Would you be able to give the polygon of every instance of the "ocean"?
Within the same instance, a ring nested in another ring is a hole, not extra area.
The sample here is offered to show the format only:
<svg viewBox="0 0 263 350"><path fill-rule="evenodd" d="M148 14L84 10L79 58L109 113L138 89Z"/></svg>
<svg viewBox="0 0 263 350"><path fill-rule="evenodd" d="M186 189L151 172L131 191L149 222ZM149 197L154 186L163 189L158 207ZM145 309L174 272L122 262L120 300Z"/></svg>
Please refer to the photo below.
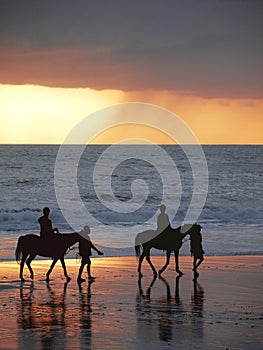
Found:
<svg viewBox="0 0 263 350"><path fill-rule="evenodd" d="M206 255L263 255L263 180L262 170L263 160L263 146L229 145L202 145L204 157L202 160L189 158L189 152L177 145L154 146L148 145L120 145L112 147L108 145L66 146L62 159L58 157L59 145L0 145L0 184L1 188L0 205L0 260L14 260L14 252L18 236L29 233L39 233L38 219L42 214L43 207L47 206L51 209L50 218L53 224L61 232L70 232L80 230L85 224L90 225L92 242L103 248L105 256L134 255L133 243L136 233L150 229L155 229L160 205L165 203L172 227L176 227L192 219L202 225L203 244ZM189 255L189 242L185 241L180 254ZM72 251L67 257L74 258L76 253ZM156 251L152 254L164 254Z"/></svg>

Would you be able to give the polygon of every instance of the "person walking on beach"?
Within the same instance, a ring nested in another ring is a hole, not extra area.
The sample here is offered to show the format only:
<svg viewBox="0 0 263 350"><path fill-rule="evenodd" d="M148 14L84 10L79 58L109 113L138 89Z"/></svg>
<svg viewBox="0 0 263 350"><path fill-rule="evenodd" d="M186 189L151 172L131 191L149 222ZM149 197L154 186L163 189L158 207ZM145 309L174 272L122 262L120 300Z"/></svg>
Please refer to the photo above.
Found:
<svg viewBox="0 0 263 350"><path fill-rule="evenodd" d="M40 237L43 238L51 238L55 233L59 233L58 229L57 228L53 229L51 220L49 218L50 209L48 207L44 207L43 210L43 216L38 219L38 221L40 225Z"/></svg>
<svg viewBox="0 0 263 350"><path fill-rule="evenodd" d="M92 254L90 249L94 249L98 254L99 255L103 255L103 252L99 251L93 244L90 239L89 234L90 236L90 230L89 226L84 226L83 230L80 231L79 234L81 238L79 242L79 254L82 258L81 263L81 267L80 265L77 281L78 283L82 283L86 280L81 277L85 265L87 265L87 269L88 277L89 281L94 279L96 278L91 275L91 262L90 257Z"/></svg>
<svg viewBox="0 0 263 350"><path fill-rule="evenodd" d="M165 213L166 207L163 203L160 207L160 212L162 212L158 215L157 222L157 232L160 233L164 231L164 230L168 228L169 229L171 228L170 223L170 221L168 215Z"/></svg>
<svg viewBox="0 0 263 350"><path fill-rule="evenodd" d="M198 224L199 228L200 229L196 230L190 234L190 246L191 256L193 256L193 268L194 276L196 279L199 275L199 273L197 271L197 269L203 261L204 259L204 255L203 257L204 251L202 245L202 236L200 230L201 232L201 226L199 225Z"/></svg>

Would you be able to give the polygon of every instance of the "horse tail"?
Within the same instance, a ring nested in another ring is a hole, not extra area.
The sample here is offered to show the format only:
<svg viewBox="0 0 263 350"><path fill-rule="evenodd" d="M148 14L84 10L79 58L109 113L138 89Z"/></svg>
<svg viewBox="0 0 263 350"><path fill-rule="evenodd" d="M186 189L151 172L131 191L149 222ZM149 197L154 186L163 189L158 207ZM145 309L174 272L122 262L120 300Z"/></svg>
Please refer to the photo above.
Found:
<svg viewBox="0 0 263 350"><path fill-rule="evenodd" d="M15 255L17 263L20 263L21 259L22 250L21 245L23 237L22 235L21 238L20 236L17 243L16 252L15 250Z"/></svg>
<svg viewBox="0 0 263 350"><path fill-rule="evenodd" d="M135 249L136 257L138 258L140 256L141 246L141 242L139 241L138 234L135 239Z"/></svg>

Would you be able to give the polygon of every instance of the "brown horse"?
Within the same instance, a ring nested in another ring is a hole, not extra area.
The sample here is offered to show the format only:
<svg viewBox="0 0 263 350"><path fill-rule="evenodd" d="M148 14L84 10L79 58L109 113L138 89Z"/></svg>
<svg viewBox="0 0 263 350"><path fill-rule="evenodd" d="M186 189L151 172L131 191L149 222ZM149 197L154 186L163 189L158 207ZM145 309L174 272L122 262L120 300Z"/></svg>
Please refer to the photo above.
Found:
<svg viewBox="0 0 263 350"><path fill-rule="evenodd" d="M184 274L179 270L179 251L182 245L184 237L189 234L190 235L196 232L200 232L201 226L197 224L188 224L182 226L175 229L170 228L166 228L162 233L158 234L152 230L145 231L137 234L135 238L135 249L137 257L139 257L138 270L139 277L143 276L141 272L141 267L143 260L145 257L150 266L153 271L154 275L157 275L157 272L150 259L150 252L151 248L155 248L161 250L166 250L166 263L158 272L159 276L163 273L169 264L170 260L170 256L172 252L174 252L175 258L176 267L176 271L180 276ZM144 248L140 256L140 247Z"/></svg>
<svg viewBox="0 0 263 350"><path fill-rule="evenodd" d="M64 271L64 275L69 282L71 278L68 276L64 259L64 255L66 254L68 248L73 245L81 239L81 236L77 233L71 233L69 234L58 234L48 239L46 238L42 238L37 235L33 234L29 234L22 236L20 236L18 240L15 254L17 262L20 262L20 277L21 281L24 281L23 274L23 270L25 261L27 265L30 272L30 278L33 279L34 275L31 265L30 265L37 255L45 257L50 257L54 259L46 275L46 281L49 282L49 277L57 261L60 260Z"/></svg>

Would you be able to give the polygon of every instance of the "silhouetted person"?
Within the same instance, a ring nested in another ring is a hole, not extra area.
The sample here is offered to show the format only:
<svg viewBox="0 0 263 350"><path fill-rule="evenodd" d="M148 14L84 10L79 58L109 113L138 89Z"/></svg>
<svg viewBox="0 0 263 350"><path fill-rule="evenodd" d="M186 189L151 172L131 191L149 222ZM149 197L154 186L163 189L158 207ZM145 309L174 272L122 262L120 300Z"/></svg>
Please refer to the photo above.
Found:
<svg viewBox="0 0 263 350"><path fill-rule="evenodd" d="M85 281L81 276L85 265L87 265L87 269L88 277L89 280L93 280L96 278L91 275L91 262L90 257L92 254L90 249L94 249L99 255L103 255L103 252L99 251L92 243L89 236L90 232L90 230L89 226L84 226L83 230L81 230L79 234L82 238L79 242L79 254L82 258L81 263L81 267L80 265L77 281L79 283L81 283Z"/></svg>
<svg viewBox="0 0 263 350"><path fill-rule="evenodd" d="M38 219L38 221L40 225L40 237L45 238L49 238L53 236L53 234L58 233L58 229L57 228L53 229L51 220L49 218L50 209L48 207L44 207L43 210L43 216Z"/></svg>
<svg viewBox="0 0 263 350"><path fill-rule="evenodd" d="M171 228L170 223L170 221L168 215L165 213L166 207L163 203L160 207L160 212L162 212L158 215L157 222L157 232L159 233L163 232L166 228Z"/></svg>
<svg viewBox="0 0 263 350"><path fill-rule="evenodd" d="M200 228L197 231L197 229L190 233L190 244L191 256L193 256L193 266L194 276L197 277L199 276L197 269L203 261L204 259L203 253L204 255L204 253L202 245L202 236L200 232L201 228L200 224L196 226Z"/></svg>

